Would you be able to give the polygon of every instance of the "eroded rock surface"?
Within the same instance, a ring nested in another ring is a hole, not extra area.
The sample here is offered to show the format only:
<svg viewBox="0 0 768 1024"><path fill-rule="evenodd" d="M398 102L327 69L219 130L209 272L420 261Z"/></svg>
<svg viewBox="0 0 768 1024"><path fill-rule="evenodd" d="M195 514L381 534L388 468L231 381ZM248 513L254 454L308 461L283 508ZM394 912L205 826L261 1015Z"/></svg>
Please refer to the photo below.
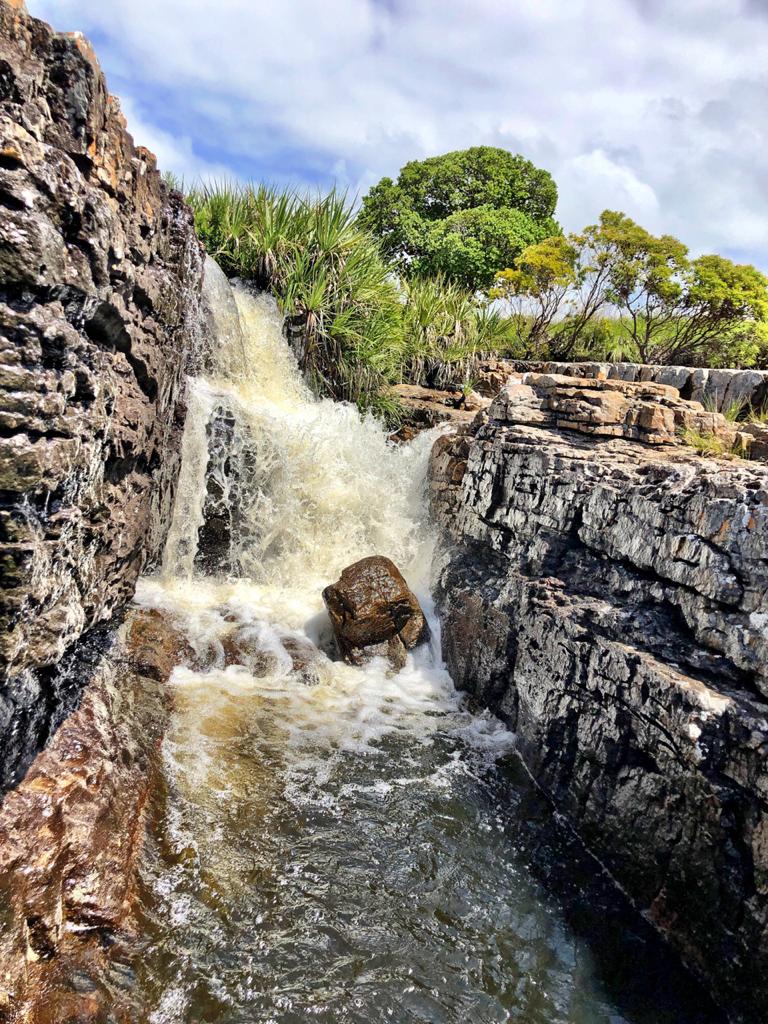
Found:
<svg viewBox="0 0 768 1024"><path fill-rule="evenodd" d="M401 668L405 663L407 652L429 639L429 629L418 600L393 562L381 556L372 556L363 559L344 569L339 580L324 590L323 597L341 655L352 664L361 665L375 656L386 656L395 668Z"/></svg>
<svg viewBox="0 0 768 1024"><path fill-rule="evenodd" d="M131 996L130 963L136 947L136 923L134 915L138 859L142 848L145 806L160 771L158 748L170 711L168 690L163 687L172 669L190 653L183 635L157 611L133 611L121 636L111 633L103 644L79 649L79 671L89 682L78 710L68 717L45 750L36 757L22 783L5 797L0 812L0 1021L16 1024L59 1024L66 1022L133 1021L140 1017L127 1009Z"/></svg>
<svg viewBox="0 0 768 1024"><path fill-rule="evenodd" d="M517 733L519 753L536 779L626 891L698 971L736 1020L763 1020L768 991L768 468L750 462L704 459L676 439L678 419L712 415L658 385L623 385L532 374L510 384L490 407L488 422L471 432L438 439L430 465L433 508L443 528L438 587L444 654L455 681L501 715Z"/></svg>
<svg viewBox="0 0 768 1024"><path fill-rule="evenodd" d="M109 617L129 598L139 573L160 551L171 512L184 411L183 382L196 346L202 259L187 207L162 181L151 153L133 144L116 100L110 96L90 46L80 35L61 35L26 14L21 3L0 0L0 582L1 586L0 787L16 780L63 713L53 667L81 633Z"/></svg>

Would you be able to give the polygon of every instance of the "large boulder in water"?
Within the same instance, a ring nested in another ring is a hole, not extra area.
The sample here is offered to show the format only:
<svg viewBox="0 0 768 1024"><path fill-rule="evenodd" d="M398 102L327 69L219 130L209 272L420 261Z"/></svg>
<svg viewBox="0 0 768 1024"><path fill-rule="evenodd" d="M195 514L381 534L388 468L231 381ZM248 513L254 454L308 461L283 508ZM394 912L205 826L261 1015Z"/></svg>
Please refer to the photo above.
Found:
<svg viewBox="0 0 768 1024"><path fill-rule="evenodd" d="M339 580L323 590L323 598L329 614L338 646L344 659L351 664L361 665L375 656L386 656L395 668L401 668L405 663L407 651L429 639L429 628L418 600L393 562L383 556L372 556L363 559L344 569Z"/></svg>

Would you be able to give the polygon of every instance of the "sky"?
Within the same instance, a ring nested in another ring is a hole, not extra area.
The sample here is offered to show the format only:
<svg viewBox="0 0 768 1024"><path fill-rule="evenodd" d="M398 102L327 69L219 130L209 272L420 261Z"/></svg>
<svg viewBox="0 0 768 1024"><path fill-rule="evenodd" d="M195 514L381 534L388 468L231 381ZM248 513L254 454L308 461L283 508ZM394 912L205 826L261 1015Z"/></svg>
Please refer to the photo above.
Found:
<svg viewBox="0 0 768 1024"><path fill-rule="evenodd" d="M475 145L494 145L518 152L552 173L559 187L558 220L570 231L594 222L603 208L621 209L651 231L675 234L695 253L717 252L768 271L768 0L26 0L29 11L62 31L81 30L94 44L111 91L119 96L135 140L155 152L161 168L192 179L225 177L315 188L337 183L358 196L385 174L394 177L405 162Z"/></svg>

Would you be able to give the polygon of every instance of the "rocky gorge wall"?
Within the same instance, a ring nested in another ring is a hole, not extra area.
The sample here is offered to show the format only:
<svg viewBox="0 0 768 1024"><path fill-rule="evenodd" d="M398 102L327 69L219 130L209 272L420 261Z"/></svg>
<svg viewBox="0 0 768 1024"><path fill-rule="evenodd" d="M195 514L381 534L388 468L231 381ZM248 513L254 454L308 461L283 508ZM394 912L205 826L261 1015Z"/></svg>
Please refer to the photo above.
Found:
<svg viewBox="0 0 768 1024"><path fill-rule="evenodd" d="M187 206L162 181L151 152L134 145L116 99L110 96L90 45L78 34L59 34L26 13L20 0L0 0L0 572L3 593L0 605L0 789L16 781L83 687L83 660L61 661L85 633L98 647L96 624L111 619L131 596L137 576L160 552L172 507L184 413L184 380L198 347L202 255Z"/></svg>
<svg viewBox="0 0 768 1024"><path fill-rule="evenodd" d="M468 431L441 437L434 447L430 476L433 509L442 527L437 589L446 661L457 685L500 714L516 733L518 751L529 771L620 885L706 982L735 1020L764 1021L768 989L768 468L747 461L705 459L678 441L681 427L727 431L733 427L663 384L592 380L533 373L514 378Z"/></svg>

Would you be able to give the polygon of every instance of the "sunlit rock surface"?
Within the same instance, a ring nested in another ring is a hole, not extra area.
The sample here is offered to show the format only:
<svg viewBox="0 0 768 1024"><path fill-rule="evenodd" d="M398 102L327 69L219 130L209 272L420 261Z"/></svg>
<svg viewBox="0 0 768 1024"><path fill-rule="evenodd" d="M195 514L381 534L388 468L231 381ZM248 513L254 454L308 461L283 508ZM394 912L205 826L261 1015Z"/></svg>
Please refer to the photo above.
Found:
<svg viewBox="0 0 768 1024"><path fill-rule="evenodd" d="M168 690L164 686L173 667L184 663L191 653L183 636L166 617L155 611L133 611L121 637L110 633L101 644L90 642L77 651L77 668L89 682L79 708L63 723L46 749L36 757L21 784L4 797L0 817L0 1021L33 1021L37 1024L58 1024L65 1021L137 1020L125 1007L130 972L124 977L138 935L134 909L137 865L143 842L145 805L159 770L159 747L170 711ZM106 987L103 979L112 977L114 988Z"/></svg>
<svg viewBox="0 0 768 1024"><path fill-rule="evenodd" d="M429 639L429 629L418 600L393 562L383 556L372 556L345 567L338 581L323 590L323 597L341 655L351 664L363 664L375 656L385 656L396 669L405 665L407 652Z"/></svg>
<svg viewBox="0 0 768 1024"><path fill-rule="evenodd" d="M172 507L183 414L183 380L196 344L202 263L188 208L161 180L153 155L134 144L87 42L80 35L61 35L26 14L21 3L0 2L0 580L3 592L0 620L3 681L0 685L0 787L16 779L62 715L67 701L53 667L81 633L109 617L129 598L139 573L161 550Z"/></svg>
<svg viewBox="0 0 768 1024"><path fill-rule="evenodd" d="M768 370L693 367L627 363L596 362L514 361L480 354L468 362L447 363L436 360L429 361L420 374L414 376L411 383L439 389L460 387L467 378L472 379L477 390L484 395L495 396L514 374L529 372L561 375L586 380L599 378L635 383L650 383L674 387L683 399L703 403L708 409L723 411L735 405L760 411L768 402Z"/></svg>
<svg viewBox="0 0 768 1024"><path fill-rule="evenodd" d="M431 465L432 506L443 528L438 587L444 654L455 681L501 715L516 733L519 752L534 776L622 886L698 970L737 1020L762 1020L768 994L768 717L768 468L748 462L705 459L674 440L677 417L710 415L650 385L626 385L618 392L599 382L532 375L510 384L490 407L488 423L469 433L437 439Z"/></svg>

